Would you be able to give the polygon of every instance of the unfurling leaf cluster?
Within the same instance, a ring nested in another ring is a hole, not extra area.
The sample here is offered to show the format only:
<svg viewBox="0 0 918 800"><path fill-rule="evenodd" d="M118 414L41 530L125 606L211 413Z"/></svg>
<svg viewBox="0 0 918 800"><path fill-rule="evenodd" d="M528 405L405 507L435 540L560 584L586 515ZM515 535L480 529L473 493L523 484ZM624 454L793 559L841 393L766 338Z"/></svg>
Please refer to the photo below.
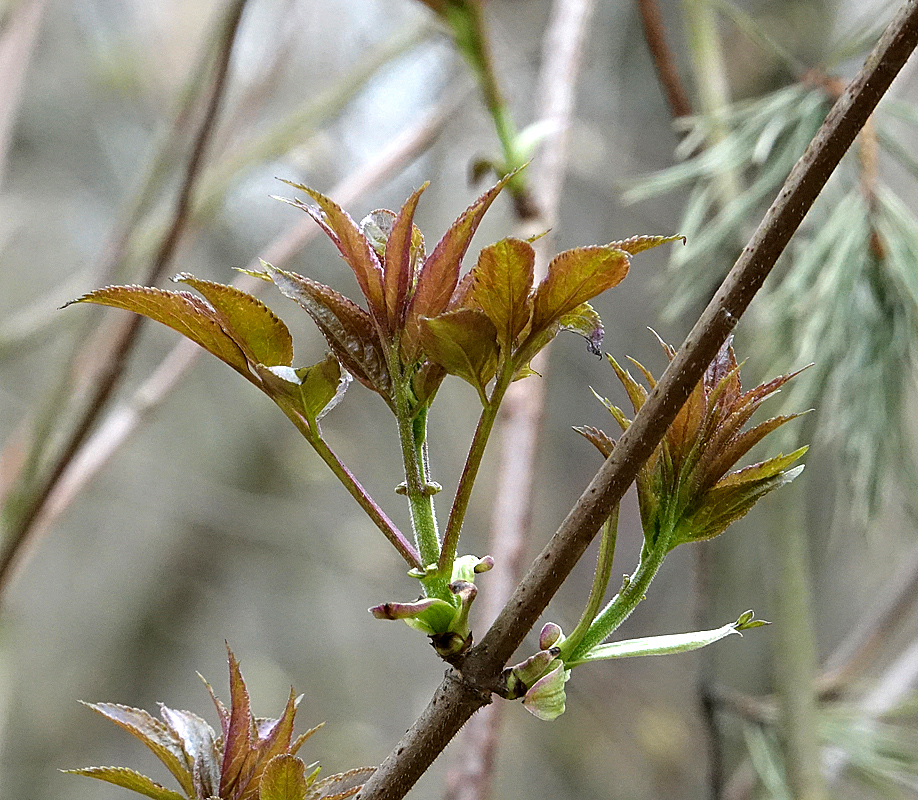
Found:
<svg viewBox="0 0 918 800"><path fill-rule="evenodd" d="M86 704L92 709L121 727L143 742L162 762L179 784L182 793L166 788L134 770L118 767L94 767L67 771L106 781L157 800L343 800L356 794L374 768L359 768L318 780L319 768L314 764L308 767L296 754L321 725L294 738L294 725L297 708L302 698L291 693L281 716L275 719L257 718L252 714L250 698L237 661L228 649L231 706L227 709L206 683L220 719L220 734L216 733L205 720L191 712L176 710L161 704L161 720L145 711L111 703Z"/></svg>

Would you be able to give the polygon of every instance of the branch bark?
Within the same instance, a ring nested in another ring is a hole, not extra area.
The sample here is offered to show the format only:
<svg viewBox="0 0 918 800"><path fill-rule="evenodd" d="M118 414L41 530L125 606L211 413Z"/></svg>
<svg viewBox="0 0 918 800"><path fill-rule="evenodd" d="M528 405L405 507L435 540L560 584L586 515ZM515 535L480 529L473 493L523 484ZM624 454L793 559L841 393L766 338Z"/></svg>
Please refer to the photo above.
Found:
<svg viewBox="0 0 918 800"><path fill-rule="evenodd" d="M846 90L793 170L759 227L628 430L532 566L487 634L470 652L459 670L451 670L423 714L364 786L360 800L395 800L404 796L474 712L490 702L490 692L504 666L588 546L602 522L630 485L642 463L648 458L710 362L752 300L833 171L918 42L918 0L909 0L902 7L859 73Z"/></svg>

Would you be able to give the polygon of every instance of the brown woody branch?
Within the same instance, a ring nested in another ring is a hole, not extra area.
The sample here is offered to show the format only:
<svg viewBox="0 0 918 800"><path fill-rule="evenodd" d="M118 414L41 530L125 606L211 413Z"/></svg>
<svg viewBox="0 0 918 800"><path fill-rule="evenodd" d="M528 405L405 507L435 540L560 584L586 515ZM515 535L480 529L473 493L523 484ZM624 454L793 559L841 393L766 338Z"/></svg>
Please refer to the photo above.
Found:
<svg viewBox="0 0 918 800"><path fill-rule="evenodd" d="M759 227L628 430L528 572L483 640L470 651L459 671L451 669L426 710L366 784L360 794L361 800L397 800L405 795L475 711L487 704L500 672L588 546L603 521L621 497L664 434L701 375L753 299L829 177L918 42L918 0L910 0L903 5L859 73L846 90L793 170Z"/></svg>

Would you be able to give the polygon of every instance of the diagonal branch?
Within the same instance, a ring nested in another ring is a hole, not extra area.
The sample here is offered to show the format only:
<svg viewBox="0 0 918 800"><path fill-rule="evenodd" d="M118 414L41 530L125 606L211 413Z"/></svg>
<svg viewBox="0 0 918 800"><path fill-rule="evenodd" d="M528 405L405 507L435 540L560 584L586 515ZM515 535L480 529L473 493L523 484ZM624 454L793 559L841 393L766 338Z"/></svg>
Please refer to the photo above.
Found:
<svg viewBox="0 0 918 800"><path fill-rule="evenodd" d="M660 440L705 369L752 300L840 160L918 42L918 0L909 0L902 7L859 73L837 103L795 167L753 237L627 431L548 544L544 548L481 643L471 650L460 671L450 671L425 711L361 790L361 800L396 800L404 796L474 712L490 702L490 695L503 667L575 565L600 527Z"/></svg>

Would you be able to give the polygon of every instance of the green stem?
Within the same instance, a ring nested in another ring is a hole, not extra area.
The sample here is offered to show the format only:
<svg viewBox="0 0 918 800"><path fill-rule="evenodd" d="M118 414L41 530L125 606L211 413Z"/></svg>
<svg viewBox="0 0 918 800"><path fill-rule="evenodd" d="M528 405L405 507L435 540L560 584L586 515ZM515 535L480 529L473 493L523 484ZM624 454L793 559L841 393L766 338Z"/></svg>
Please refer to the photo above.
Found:
<svg viewBox="0 0 918 800"><path fill-rule="evenodd" d="M499 87L488 43L485 21L480 0L447 0L445 7L445 17L453 31L457 46L475 74L487 109L492 118L502 150L505 174L523 166L526 160L517 147L517 130L508 106ZM509 182L507 187L521 208L529 201L524 176L518 172Z"/></svg>
<svg viewBox="0 0 918 800"><path fill-rule="evenodd" d="M574 652L589 630L598 612L603 598L606 592L611 572L616 544L619 509L618 504L603 525L597 558L597 563L593 581L588 601L580 620L572 633L564 641L568 652Z"/></svg>
<svg viewBox="0 0 918 800"><path fill-rule="evenodd" d="M451 574L457 551L460 534L478 471L503 398L511 382L514 371L514 362L508 358L502 368L489 400L483 407L457 488L447 524L438 562L438 572L448 578Z"/></svg>
<svg viewBox="0 0 918 800"><path fill-rule="evenodd" d="M405 487L415 540L423 569L438 562L440 551L440 542L431 487L428 482L423 465L424 445L426 438L427 412L426 408L412 417L409 408L407 385L402 381L396 380L396 414L405 472ZM439 598L456 605L456 598L449 589L449 577L438 570L420 579L426 596Z"/></svg>
<svg viewBox="0 0 918 800"><path fill-rule="evenodd" d="M674 526L670 523L657 539L654 549L647 551L646 546L642 553L640 563L624 588L613 598L591 624L586 634L574 650L565 649L566 640L561 646L561 659L574 661L579 660L594 647L602 642L623 623L643 599L649 586L664 560L674 533Z"/></svg>
<svg viewBox="0 0 918 800"><path fill-rule="evenodd" d="M306 422L299 414L287 409L283 409L285 413L303 435L316 452L328 466L344 487L410 566L417 569L423 568L423 564L416 549L373 499L350 471L331 449L322 436L317 424Z"/></svg>

